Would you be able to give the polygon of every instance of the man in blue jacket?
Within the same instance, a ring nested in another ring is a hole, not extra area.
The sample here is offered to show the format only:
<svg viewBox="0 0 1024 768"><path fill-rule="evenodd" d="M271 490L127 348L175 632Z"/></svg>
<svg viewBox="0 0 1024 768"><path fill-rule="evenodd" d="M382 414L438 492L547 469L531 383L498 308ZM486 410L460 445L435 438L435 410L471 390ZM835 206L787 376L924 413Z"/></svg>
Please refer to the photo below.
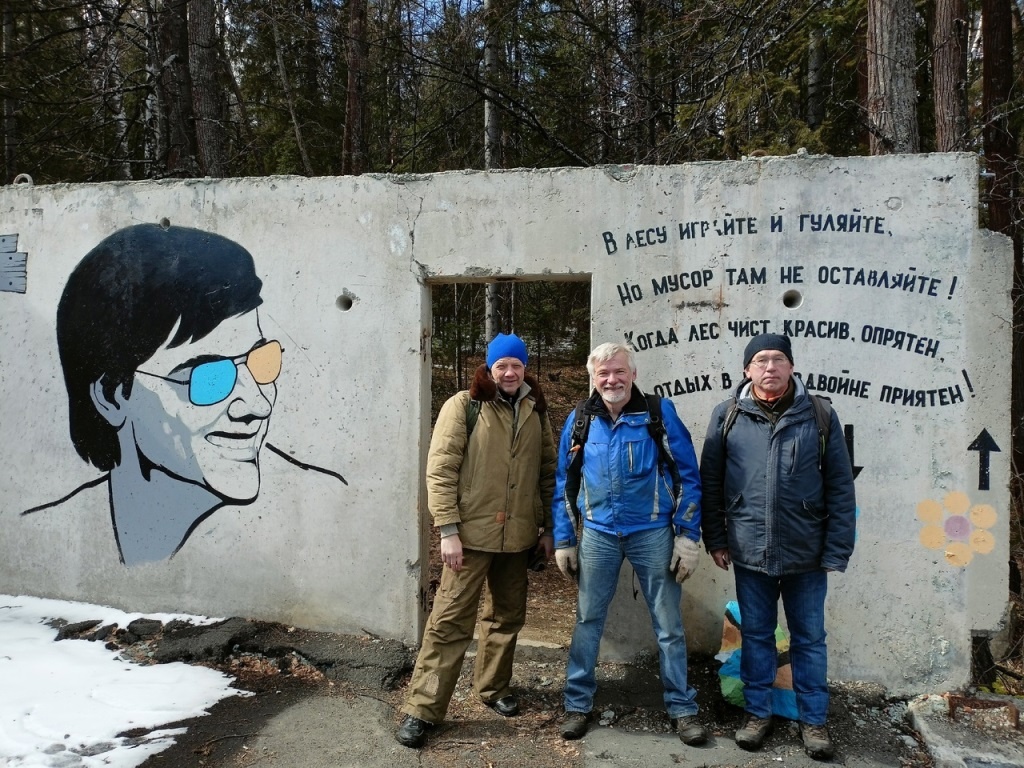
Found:
<svg viewBox="0 0 1024 768"><path fill-rule="evenodd" d="M828 572L844 572L854 548L855 498L852 468L838 415L821 401L814 403L799 378L793 377L793 356L789 337L764 333L751 339L744 352L744 377L734 397L718 405L712 414L701 456L704 543L718 567L727 570L732 563L742 626L741 679L744 685L746 718L734 737L739 747L758 750L773 727L771 691L777 667L775 632L780 594L790 633L790 658L802 740L807 754L816 759L831 759L834 749L825 723L829 701L824 616Z"/></svg>
<svg viewBox="0 0 1024 768"><path fill-rule="evenodd" d="M666 710L684 744L696 745L707 741L707 731L697 718L696 691L688 684L686 643L680 610L681 584L693 571L698 562L700 530L700 478L691 438L670 400L659 400L664 432L650 429L652 419L648 399L634 383L637 375L632 348L618 343L604 343L591 352L587 365L593 389L580 414L588 426L582 446L573 446L574 418L569 417L561 435L553 512L557 565L567 577L579 577L579 590L576 620L568 658L564 696L565 717L560 729L564 739L578 739L586 733L596 690L596 668L600 643L610 603L615 593L623 559L628 559L636 574L657 636ZM577 511L583 520L578 543L575 529ZM672 463L678 468L678 489L669 467ZM654 434L664 436L663 447L655 443ZM582 450L582 462L572 460Z"/></svg>

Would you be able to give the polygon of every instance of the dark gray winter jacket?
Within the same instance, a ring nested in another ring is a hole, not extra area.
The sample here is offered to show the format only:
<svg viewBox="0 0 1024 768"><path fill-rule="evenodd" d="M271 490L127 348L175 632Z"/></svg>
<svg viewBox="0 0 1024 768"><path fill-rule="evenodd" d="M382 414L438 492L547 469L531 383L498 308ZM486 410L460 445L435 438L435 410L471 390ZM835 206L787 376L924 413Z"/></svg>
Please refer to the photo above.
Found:
<svg viewBox="0 0 1024 768"><path fill-rule="evenodd" d="M794 377L795 401L773 426L750 396L750 382L744 382L737 391L738 409L735 420L723 441L723 426L732 398L718 405L711 416L700 463L703 494L702 536L708 552L727 547L734 565L774 576L802 573L821 568L844 572L854 547L856 505L852 469L840 420L833 409L827 444L821 456L815 411L802 382Z"/></svg>

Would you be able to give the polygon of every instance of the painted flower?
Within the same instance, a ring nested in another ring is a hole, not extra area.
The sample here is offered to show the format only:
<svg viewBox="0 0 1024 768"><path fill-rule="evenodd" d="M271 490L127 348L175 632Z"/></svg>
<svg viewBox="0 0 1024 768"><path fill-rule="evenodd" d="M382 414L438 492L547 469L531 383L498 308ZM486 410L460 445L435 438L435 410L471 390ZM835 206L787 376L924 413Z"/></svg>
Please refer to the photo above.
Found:
<svg viewBox="0 0 1024 768"><path fill-rule="evenodd" d="M919 536L922 545L930 549L944 549L944 557L951 566L964 567L971 561L975 553L986 554L992 551L995 545L995 538L989 530L997 520L996 510L989 504L972 504L966 493L954 491L947 494L941 503L931 499L920 502L917 507L917 515L923 524Z"/></svg>

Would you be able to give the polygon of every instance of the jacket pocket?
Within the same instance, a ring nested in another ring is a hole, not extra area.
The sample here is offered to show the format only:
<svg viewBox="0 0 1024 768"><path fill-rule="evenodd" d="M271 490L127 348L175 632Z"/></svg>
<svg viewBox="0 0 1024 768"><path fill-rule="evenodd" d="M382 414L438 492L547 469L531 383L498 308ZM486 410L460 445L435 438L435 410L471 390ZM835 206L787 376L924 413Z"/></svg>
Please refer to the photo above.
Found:
<svg viewBox="0 0 1024 768"><path fill-rule="evenodd" d="M799 441L792 439L783 439L778 446L778 464L780 476L791 478L797 471L799 464Z"/></svg>
<svg viewBox="0 0 1024 768"><path fill-rule="evenodd" d="M466 577L467 573L466 568L458 572L448 569L444 569L438 591L438 595L449 601L454 601L465 592L467 585Z"/></svg>
<svg viewBox="0 0 1024 768"><path fill-rule="evenodd" d="M659 469L658 476L658 481L661 485L662 491L667 499L671 500L672 511L674 512L681 500L676 498L675 495L671 473L666 469L663 470Z"/></svg>
<svg viewBox="0 0 1024 768"><path fill-rule="evenodd" d="M729 515L735 512L735 511L743 502L743 494L739 493L728 502L726 509L726 514Z"/></svg>
<svg viewBox="0 0 1024 768"><path fill-rule="evenodd" d="M802 504L805 515L816 521L824 521L829 517L826 509L820 505L807 500L803 500Z"/></svg>
<svg viewBox="0 0 1024 768"><path fill-rule="evenodd" d="M465 510L473 507L478 503L474 491L473 484L467 479L466 484L458 489L457 500L457 504L461 515Z"/></svg>
<svg viewBox="0 0 1024 768"><path fill-rule="evenodd" d="M652 439L645 435L643 439L629 441L624 444L625 453L624 457L626 474L630 477L648 477L656 467L657 455L657 449Z"/></svg>

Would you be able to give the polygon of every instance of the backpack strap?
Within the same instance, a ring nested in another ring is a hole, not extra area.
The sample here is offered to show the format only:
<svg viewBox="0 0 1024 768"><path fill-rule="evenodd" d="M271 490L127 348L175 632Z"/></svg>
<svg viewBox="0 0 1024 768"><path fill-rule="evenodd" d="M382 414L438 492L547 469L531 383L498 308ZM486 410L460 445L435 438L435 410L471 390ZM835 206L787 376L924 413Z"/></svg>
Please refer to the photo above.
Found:
<svg viewBox="0 0 1024 768"><path fill-rule="evenodd" d="M570 450L575 451L581 451L588 435L590 423L590 418L582 413L586 400L579 400L575 408L573 414L573 427L571 435L571 445Z"/></svg>
<svg viewBox="0 0 1024 768"><path fill-rule="evenodd" d="M475 427L481 408L481 401L474 399L470 399L466 405L466 437L467 443Z"/></svg>
<svg viewBox="0 0 1024 768"><path fill-rule="evenodd" d="M675 504L679 504L682 498L682 483L678 465L671 451L662 415L662 406L661 397L655 394L645 394L649 416L648 431L659 451L659 469L662 464L667 468L672 481L673 496Z"/></svg>
<svg viewBox="0 0 1024 768"><path fill-rule="evenodd" d="M733 395L732 401L727 411L723 422L722 433L723 444L738 415L738 399Z"/></svg>
<svg viewBox="0 0 1024 768"><path fill-rule="evenodd" d="M829 398L807 393L812 403L818 430L819 440L819 460L818 464L819 472L823 470L826 448L829 438L831 423L831 402Z"/></svg>
<svg viewBox="0 0 1024 768"><path fill-rule="evenodd" d="M571 508L577 527L579 524L581 514L576 503L576 499L580 489L584 447L590 427L590 417L583 412L586 400L579 400L572 414L573 424L571 434L569 451L571 456L566 468L565 496Z"/></svg>
<svg viewBox="0 0 1024 768"><path fill-rule="evenodd" d="M654 394L645 394L649 417L648 431L655 437L666 433L662 416L661 397Z"/></svg>

